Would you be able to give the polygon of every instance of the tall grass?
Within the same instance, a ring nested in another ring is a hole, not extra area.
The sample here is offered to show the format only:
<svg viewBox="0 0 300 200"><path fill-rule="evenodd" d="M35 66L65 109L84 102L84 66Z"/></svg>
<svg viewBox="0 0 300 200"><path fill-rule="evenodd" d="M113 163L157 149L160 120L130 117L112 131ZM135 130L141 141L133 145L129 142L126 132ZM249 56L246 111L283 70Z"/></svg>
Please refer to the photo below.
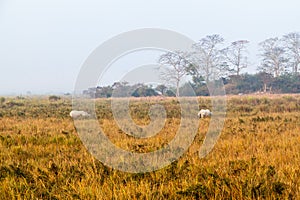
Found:
<svg viewBox="0 0 300 200"><path fill-rule="evenodd" d="M300 199L300 171L299 167L300 159L300 96L294 95L278 96L237 96L229 97L227 101L228 109L227 116L221 136L213 150L206 158L199 159L198 152L207 131L210 119L200 119L198 133L189 149L179 160L174 162L169 166L154 172L133 174L117 171L106 166L92 157L80 140L68 114L71 110L71 99L62 99L52 102L45 98L27 98L23 99L7 98L0 108L0 199ZM97 100L96 107L100 126L110 139L118 146L127 150L140 153L153 151L160 148L166 144L173 138L180 123L180 115L178 102L173 98L167 99L142 99L132 100L130 104L131 114L136 123L143 124L149 123L148 108L155 103L159 103L166 107L167 115L166 125L158 135L148 139L136 139L125 134L117 125L110 110L110 99ZM199 107L211 108L210 98L199 98Z"/></svg>

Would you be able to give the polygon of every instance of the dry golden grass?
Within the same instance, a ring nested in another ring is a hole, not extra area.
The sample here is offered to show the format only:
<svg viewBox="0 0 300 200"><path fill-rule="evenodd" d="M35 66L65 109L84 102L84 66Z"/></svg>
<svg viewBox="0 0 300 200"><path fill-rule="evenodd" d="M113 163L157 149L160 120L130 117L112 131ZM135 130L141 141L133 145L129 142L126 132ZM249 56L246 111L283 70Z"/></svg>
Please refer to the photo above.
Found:
<svg viewBox="0 0 300 200"><path fill-rule="evenodd" d="M1 107L0 114L0 199L300 199L300 95L274 95L272 96L238 96L228 97L227 103L228 109L227 116L221 136L213 150L207 157L199 160L198 151L202 143L209 124L209 119L201 119L197 136L189 149L180 159L169 166L154 172L132 174L118 171L105 166L90 155L80 140L68 115L71 109L71 101L67 99L62 99L56 102L49 102L44 98L22 99L8 98ZM157 136L147 139L136 139L125 134L118 127L113 119L108 100L97 100L97 114L100 118L99 123L106 134L116 145L124 149L137 152L149 152L160 148L172 139L180 123L180 114L177 110L178 102L173 98L166 99L144 99L134 100L131 104L131 113L136 123L145 125L150 122L146 111L153 102L159 102L166 107L168 119L164 128ZM210 107L210 98L199 98L199 105Z"/></svg>

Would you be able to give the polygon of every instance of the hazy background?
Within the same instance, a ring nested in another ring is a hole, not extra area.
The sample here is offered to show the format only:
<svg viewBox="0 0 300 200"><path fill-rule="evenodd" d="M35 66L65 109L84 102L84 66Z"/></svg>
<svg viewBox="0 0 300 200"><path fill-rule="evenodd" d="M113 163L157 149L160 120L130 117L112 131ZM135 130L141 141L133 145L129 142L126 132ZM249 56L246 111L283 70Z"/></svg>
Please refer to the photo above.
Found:
<svg viewBox="0 0 300 200"><path fill-rule="evenodd" d="M83 62L94 49L103 42L112 37L125 31L141 28L150 27L170 29L188 36L196 41L210 34L220 34L228 43L240 39L246 39L250 41L249 49L251 65L247 71L251 73L255 71L258 63L258 43L268 38L282 35L291 32L300 30L299 24L300 14L300 1L296 0L275 1L267 0L254 0L250 1L234 0L190 0L186 1L176 0L153 0L149 1L131 0L109 0L105 1L87 0L83 1L73 0L0 0L0 94L5 95L13 94L17 95L24 94L28 91L34 94L61 93L72 92L77 75ZM111 72L110 82L119 78L113 76L115 72ZM126 65L131 65L135 62L128 59Z"/></svg>

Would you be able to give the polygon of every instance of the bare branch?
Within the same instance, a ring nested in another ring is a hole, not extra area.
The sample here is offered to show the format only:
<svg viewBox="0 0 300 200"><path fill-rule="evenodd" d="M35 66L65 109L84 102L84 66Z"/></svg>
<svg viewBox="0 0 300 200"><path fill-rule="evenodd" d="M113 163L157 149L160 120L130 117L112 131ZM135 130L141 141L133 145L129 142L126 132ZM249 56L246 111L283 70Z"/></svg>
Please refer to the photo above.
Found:
<svg viewBox="0 0 300 200"><path fill-rule="evenodd" d="M205 78L206 82L216 79L221 75L227 72L226 65L224 65L224 58L221 51L218 47L218 46L224 42L224 40L221 36L214 34L216 35L210 35L203 38L197 43L193 46L195 50L195 52L193 56L194 62L195 65L199 74L203 74L204 79Z"/></svg>
<svg viewBox="0 0 300 200"><path fill-rule="evenodd" d="M168 52L160 56L159 61L160 64L164 67L161 73L161 78L165 81L169 83L172 82L176 85L176 95L178 98L179 94L179 89L180 83L183 78L183 77L187 75L187 69L191 64L189 60L190 54L185 52L180 51L177 51L173 52Z"/></svg>
<svg viewBox="0 0 300 200"><path fill-rule="evenodd" d="M283 36L283 39L284 43L285 43L287 56L290 58L290 62L289 64L291 65L293 73L298 74L298 70L300 63L300 34L296 32L293 32Z"/></svg>
<svg viewBox="0 0 300 200"><path fill-rule="evenodd" d="M232 66L230 70L230 71L235 73L236 75L240 75L241 70L248 67L248 59L246 55L244 55L248 52L246 51L247 45L250 42L246 40L237 40L239 41L232 42L232 44L228 47L222 50L222 52L224 55L227 62L228 64Z"/></svg>
<svg viewBox="0 0 300 200"><path fill-rule="evenodd" d="M287 68L288 60L285 56L285 48L281 45L281 41L276 37L274 38L270 38L258 44L261 48L260 51L263 52L259 55L262 57L262 61L260 67L259 65L258 70L271 74L272 74L276 77L285 72L286 68Z"/></svg>

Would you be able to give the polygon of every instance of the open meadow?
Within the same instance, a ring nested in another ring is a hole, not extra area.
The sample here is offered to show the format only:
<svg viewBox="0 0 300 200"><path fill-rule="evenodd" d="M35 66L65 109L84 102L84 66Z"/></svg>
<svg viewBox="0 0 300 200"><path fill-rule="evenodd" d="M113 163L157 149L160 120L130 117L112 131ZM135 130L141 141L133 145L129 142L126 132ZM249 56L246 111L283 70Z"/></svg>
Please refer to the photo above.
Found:
<svg viewBox="0 0 300 200"><path fill-rule="evenodd" d="M153 172L143 173L128 173L119 171L106 166L92 156L87 150L81 141L74 127L73 121L69 114L72 109L71 98L64 97L50 100L46 97L6 97L0 103L0 199L132 199L300 199L300 95L242 95L242 96L227 96L227 112L224 127L220 137L213 149L205 158L199 159L198 151L203 141L210 122L210 118L199 119L199 127L196 137L186 153L179 160L164 168ZM141 153L154 151L167 144L173 138L180 123L180 106L175 98L140 98L132 98L130 104L131 116L136 123L142 125L149 123L148 109L153 103L159 103L165 107L167 119L164 127L156 136L145 139L137 139L124 133L115 122L110 107L110 99L96 99L96 108L100 127L112 142L121 148L130 151ZM198 97L199 108L211 108L210 97Z"/></svg>

